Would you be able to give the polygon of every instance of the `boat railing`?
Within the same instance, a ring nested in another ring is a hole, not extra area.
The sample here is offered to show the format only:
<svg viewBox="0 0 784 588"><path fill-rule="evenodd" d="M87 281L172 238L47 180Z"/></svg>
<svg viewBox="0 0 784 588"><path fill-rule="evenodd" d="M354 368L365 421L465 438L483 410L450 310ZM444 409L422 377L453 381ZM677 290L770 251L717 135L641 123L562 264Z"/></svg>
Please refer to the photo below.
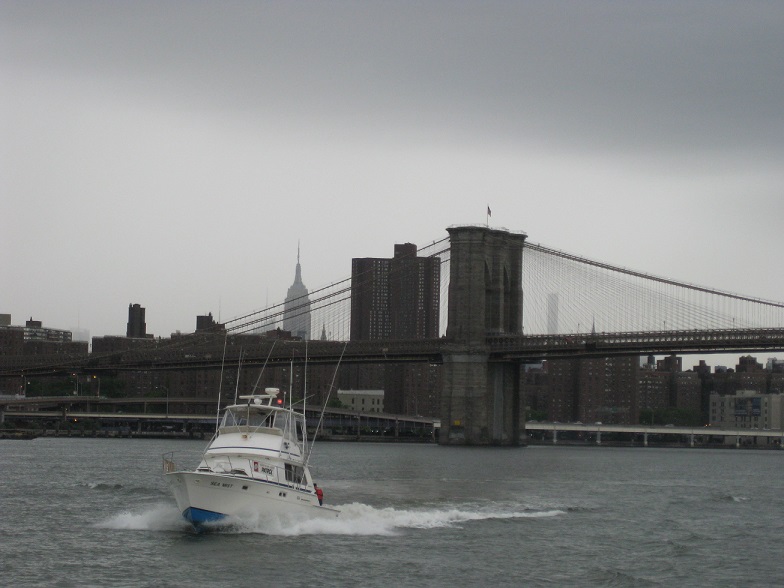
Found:
<svg viewBox="0 0 784 588"><path fill-rule="evenodd" d="M222 426L219 430L221 434L241 433L242 434L254 434L258 433L278 436L282 436L283 432L280 428L248 425L229 425L227 426Z"/></svg>
<svg viewBox="0 0 784 588"><path fill-rule="evenodd" d="M301 490L307 488L304 471L296 475L292 470L291 477L287 476L286 469L277 464L265 464L248 457L233 457L226 455L222 455L206 459L206 467L199 467L197 471L211 472L224 475L258 479ZM174 457L174 451L162 455L164 475L178 471Z"/></svg>
<svg viewBox="0 0 784 588"><path fill-rule="evenodd" d="M221 455L208 458L206 462L206 467L197 470L229 476L237 476L270 482L300 490L307 489L304 472L291 473L291 477L287 476L286 469L277 464L263 463L248 457L233 457L226 455Z"/></svg>
<svg viewBox="0 0 784 588"><path fill-rule="evenodd" d="M175 452L168 452L162 455L163 461L163 473L171 473L177 471L176 465L173 457Z"/></svg>

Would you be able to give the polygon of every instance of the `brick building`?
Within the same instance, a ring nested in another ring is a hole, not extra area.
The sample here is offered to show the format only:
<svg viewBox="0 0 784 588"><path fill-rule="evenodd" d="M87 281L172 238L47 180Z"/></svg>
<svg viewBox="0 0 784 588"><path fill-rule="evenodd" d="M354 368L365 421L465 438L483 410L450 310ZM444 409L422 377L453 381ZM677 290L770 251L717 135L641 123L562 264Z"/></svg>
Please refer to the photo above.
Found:
<svg viewBox="0 0 784 588"><path fill-rule="evenodd" d="M393 258L352 258L351 307L351 319L350 340L407 339L437 338L439 333L440 275L440 258L428 257L418 257L416 244L395 244Z"/></svg>

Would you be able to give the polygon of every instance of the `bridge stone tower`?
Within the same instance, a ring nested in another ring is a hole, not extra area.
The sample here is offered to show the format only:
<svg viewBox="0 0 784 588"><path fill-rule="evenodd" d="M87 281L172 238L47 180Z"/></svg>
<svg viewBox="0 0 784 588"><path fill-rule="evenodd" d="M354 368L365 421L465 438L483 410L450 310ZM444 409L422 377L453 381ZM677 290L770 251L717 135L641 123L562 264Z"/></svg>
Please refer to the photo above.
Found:
<svg viewBox="0 0 784 588"><path fill-rule="evenodd" d="M525 234L478 226L449 227L451 254L448 317L446 336L447 344L443 353L443 366L440 443L455 445L518 445L522 429L519 393L519 362L490 362L486 336L498 334L520 334L522 330L522 256Z"/></svg>

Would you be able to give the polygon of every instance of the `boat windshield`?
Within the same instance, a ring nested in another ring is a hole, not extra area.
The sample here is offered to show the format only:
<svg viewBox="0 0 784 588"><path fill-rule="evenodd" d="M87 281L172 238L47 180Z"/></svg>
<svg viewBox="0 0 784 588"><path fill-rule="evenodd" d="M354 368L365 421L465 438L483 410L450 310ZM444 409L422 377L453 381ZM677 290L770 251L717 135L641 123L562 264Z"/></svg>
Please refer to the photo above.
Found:
<svg viewBox="0 0 784 588"><path fill-rule="evenodd" d="M221 427L242 426L247 426L255 428L260 427L274 427L276 411L269 411L259 410L255 408L249 409L242 407L227 410L224 415Z"/></svg>

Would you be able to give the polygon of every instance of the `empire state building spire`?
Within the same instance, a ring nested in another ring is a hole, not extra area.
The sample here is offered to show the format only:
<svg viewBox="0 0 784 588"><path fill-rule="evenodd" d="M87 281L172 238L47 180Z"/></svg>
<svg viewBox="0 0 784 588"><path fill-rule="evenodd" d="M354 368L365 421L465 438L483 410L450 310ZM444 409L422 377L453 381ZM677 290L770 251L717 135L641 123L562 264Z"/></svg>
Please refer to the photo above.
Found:
<svg viewBox="0 0 784 588"><path fill-rule="evenodd" d="M298 241L297 260L294 283L290 286L284 303L283 326L283 330L291 332L292 336L298 337L304 340L309 340L311 337L311 308L308 290L302 282L300 258L300 246Z"/></svg>
<svg viewBox="0 0 784 588"><path fill-rule="evenodd" d="M294 284L302 284L301 272L300 255L300 244L298 240L297 260Z"/></svg>

